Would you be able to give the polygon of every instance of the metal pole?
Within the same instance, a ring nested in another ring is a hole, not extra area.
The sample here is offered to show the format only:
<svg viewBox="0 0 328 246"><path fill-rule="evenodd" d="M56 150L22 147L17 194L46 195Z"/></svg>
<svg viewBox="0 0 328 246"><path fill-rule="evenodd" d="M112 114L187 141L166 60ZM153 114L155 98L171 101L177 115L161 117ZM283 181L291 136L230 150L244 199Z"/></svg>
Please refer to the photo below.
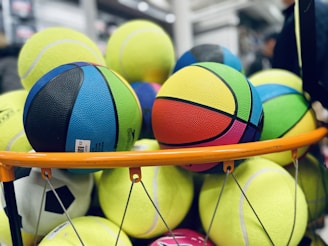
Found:
<svg viewBox="0 0 328 246"><path fill-rule="evenodd" d="M8 181L10 182L3 182L3 191L5 198L7 214L9 222L12 240L12 245L17 246L23 246L21 231L21 226L20 215L19 217L17 206L15 194L13 181Z"/></svg>
<svg viewBox="0 0 328 246"><path fill-rule="evenodd" d="M97 4L95 0L80 0L80 5L83 11L83 15L85 18L85 34L94 41L98 40L97 39L97 37L95 27L95 23L97 15Z"/></svg>
<svg viewBox="0 0 328 246"><path fill-rule="evenodd" d="M173 22L174 41L176 49L176 53L177 57L181 56L184 52L192 48L193 44L193 31L191 19L191 13L190 0L174 0L173 2L172 0L172 5L176 19L174 23Z"/></svg>

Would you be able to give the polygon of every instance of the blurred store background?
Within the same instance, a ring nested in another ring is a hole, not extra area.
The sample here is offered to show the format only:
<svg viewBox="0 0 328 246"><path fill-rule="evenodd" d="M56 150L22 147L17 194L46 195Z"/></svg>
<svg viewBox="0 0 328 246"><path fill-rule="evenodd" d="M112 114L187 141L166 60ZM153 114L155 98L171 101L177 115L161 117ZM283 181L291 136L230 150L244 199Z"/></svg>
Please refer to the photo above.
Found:
<svg viewBox="0 0 328 246"><path fill-rule="evenodd" d="M99 44L100 49L104 50L108 38L118 25L127 20L137 18L145 18L155 21L165 28L173 39L176 49L176 54L180 55L186 50L195 45L202 43L217 43L226 47L239 56L246 66L254 57L254 52L259 49L263 35L273 30L279 30L283 20L282 12L283 6L281 0L189 0L83 0L1 0L1 30L5 35L10 43L24 43L35 31L51 26L67 26L82 31Z"/></svg>

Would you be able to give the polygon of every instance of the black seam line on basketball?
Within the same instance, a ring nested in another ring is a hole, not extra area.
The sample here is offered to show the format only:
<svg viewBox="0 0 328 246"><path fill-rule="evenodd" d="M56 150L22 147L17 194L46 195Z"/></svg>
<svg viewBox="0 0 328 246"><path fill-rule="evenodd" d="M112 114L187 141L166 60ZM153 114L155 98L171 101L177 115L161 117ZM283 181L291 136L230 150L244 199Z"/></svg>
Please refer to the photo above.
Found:
<svg viewBox="0 0 328 246"><path fill-rule="evenodd" d="M253 114L253 112L254 100L252 100L251 99L250 111L248 119L248 123L246 124L250 125L256 129L260 129L259 128L260 125L256 125L254 124L250 121ZM253 91L249 82L248 84L249 89L251 96L252 99L253 99L254 94L255 90L255 86ZM262 106L262 110L259 121L258 123L263 124L263 119L264 115L263 108ZM243 139L246 133L246 131L245 130L241 137L241 139ZM254 131L254 133L255 135L257 131ZM254 140L254 135L252 137Z"/></svg>
<svg viewBox="0 0 328 246"><path fill-rule="evenodd" d="M249 123L254 126L255 125L250 122L249 122L251 115L251 111L249 112L249 116L247 120L248 121L238 118L238 109L239 105L237 102L236 93L235 95L234 91L230 85L226 81L223 77L211 70L206 67L199 65L196 64L195 66L202 68L208 71L217 77L220 78L223 83L228 87L230 91L233 96L234 100L236 106L234 114L234 120L236 120L237 119L246 124L250 124ZM245 79L246 80L251 98L253 98L252 91L250 87L250 85L248 81L245 76L244 80ZM221 133L223 134L232 126L233 122L232 120L230 125L229 123L229 125L224 132ZM243 134L240 139L244 138L244 134ZM251 103L251 110L253 105Z"/></svg>
<svg viewBox="0 0 328 246"><path fill-rule="evenodd" d="M235 120L239 120L239 121L244 123L247 124L252 127L257 128L257 126L250 122L247 122L234 116L235 117L231 117L231 122L224 131L217 135L210 138L199 141L185 143L173 144L166 143L159 141L160 144L163 144L169 146L176 146L174 147L182 146L200 144L205 143L211 140L213 140L223 135L228 131ZM205 105L200 104L190 101L178 98L176 98L160 96L161 97L156 97L159 99L165 99L175 101L179 101L184 102L198 106L208 109L212 111L218 112L223 114L227 116L233 116L231 115L216 109L209 107Z"/></svg>
<svg viewBox="0 0 328 246"><path fill-rule="evenodd" d="M223 135L229 130L229 128L225 128L227 129L222 132L222 133L217 135L210 138L205 139L198 141L183 143L173 144L175 143L167 143L160 141L158 141L159 143L160 144L173 147L183 147L195 145L206 143L210 141L214 140ZM249 124L255 127L253 128L258 128L253 124ZM243 135L239 138L242 139Z"/></svg>
<svg viewBox="0 0 328 246"><path fill-rule="evenodd" d="M233 95L234 103L236 106L235 110L234 115L237 115L238 113L238 106L237 99L235 93L233 93L234 91L232 88L226 81L223 77L209 69L209 68L199 65L193 65L198 67L201 68L202 68L208 71L217 77L221 79L221 80L229 89L232 95ZM246 81L246 78L245 79Z"/></svg>
<svg viewBox="0 0 328 246"><path fill-rule="evenodd" d="M113 100L112 101L112 102L114 106L115 115L116 129L114 150L118 149L117 148L118 141L119 137L119 124L118 115L117 106L115 100L115 98L109 85L109 83L107 83L107 79L106 78L103 74L101 70L100 70L98 65L93 66L97 69L106 83L106 85L108 89L110 95ZM115 75L114 73L115 77L118 77Z"/></svg>
<svg viewBox="0 0 328 246"><path fill-rule="evenodd" d="M302 115L297 122L296 122L292 125L291 126L288 130L285 131L279 136L276 138L280 138L285 137L283 136L289 132L289 131L295 127L300 120L304 118L305 114L309 111L310 108L311 110L311 106L309 103L308 106L305 111L304 111Z"/></svg>
<svg viewBox="0 0 328 246"><path fill-rule="evenodd" d="M278 97L290 95L296 94L294 95L302 95L300 93L296 92L289 92L291 93L280 94L274 95L276 96L271 97L266 100L265 99L262 103L268 102Z"/></svg>
<svg viewBox="0 0 328 246"><path fill-rule="evenodd" d="M207 109L214 112L218 112L222 114L230 117L234 120L238 120L242 122L246 123L246 121L237 117L235 114L233 115L227 113L218 109L216 109L212 107L202 104L196 103L196 102L183 99L179 98L176 98L168 96L158 96L157 99L164 99L169 100L182 102L190 104Z"/></svg>

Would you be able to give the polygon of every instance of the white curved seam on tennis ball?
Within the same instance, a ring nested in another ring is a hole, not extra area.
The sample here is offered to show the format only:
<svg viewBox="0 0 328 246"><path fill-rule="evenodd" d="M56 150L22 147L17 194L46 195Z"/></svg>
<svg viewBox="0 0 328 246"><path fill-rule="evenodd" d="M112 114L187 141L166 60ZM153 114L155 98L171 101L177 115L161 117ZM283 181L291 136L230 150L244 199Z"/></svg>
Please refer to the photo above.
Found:
<svg viewBox="0 0 328 246"><path fill-rule="evenodd" d="M115 239L117 239L118 230L117 229L117 234L112 230L105 224L100 221L96 218L93 218L96 222L106 230L109 234L110 235ZM119 238L118 243L120 244L118 245L122 245L125 246L126 244Z"/></svg>
<svg viewBox="0 0 328 246"><path fill-rule="evenodd" d="M246 225L244 219L244 213L243 206L245 198L243 194L244 193L241 193L239 205L240 217L241 230L243 235L244 241L246 246L248 246L250 245L248 239L247 230ZM246 194L248 188L251 184L254 179L258 176L266 172L275 172L280 173L284 175L287 175L283 171L272 168L264 168L256 172L252 175L250 177L242 188L243 192ZM248 203L245 205L249 206ZM252 204L252 201L249 202ZM256 208L255 211L256 213Z"/></svg>
<svg viewBox="0 0 328 246"><path fill-rule="evenodd" d="M52 231L46 236L46 239L51 240L64 228L70 225L69 221L64 222L63 224L59 225Z"/></svg>
<svg viewBox="0 0 328 246"><path fill-rule="evenodd" d="M16 141L18 139L25 134L24 130L22 130L18 133L12 138L11 139L7 145L5 149L6 151L10 151L11 149L11 148Z"/></svg>
<svg viewBox="0 0 328 246"><path fill-rule="evenodd" d="M153 198L152 198L155 205L157 209L161 209L159 208L158 193L158 189L159 187L158 182L159 168L157 165L154 169L154 176L152 180L153 192ZM143 233L142 232L139 236L147 235L148 234L152 232L155 228L158 223L159 217L159 215L156 210L155 213L152 225L150 226L148 230ZM155 211L155 208L154 209Z"/></svg>
<svg viewBox="0 0 328 246"><path fill-rule="evenodd" d="M122 69L122 76L128 80L130 80L130 79L124 67L123 60L123 54L126 46L131 39L135 36L141 33L146 32L152 32L156 33L156 32L161 34L165 34L166 33L161 30L157 29L153 27L151 28L145 28L132 32L126 37L122 43L119 53L119 58L120 66Z"/></svg>
<svg viewBox="0 0 328 246"><path fill-rule="evenodd" d="M98 61L99 62L101 63L101 58L99 58L98 54L90 47L86 44L82 42L77 40L65 39L60 39L62 40L58 40L47 45L41 50L36 58L35 58L30 66L20 79L25 79L31 72L39 61L43 55L48 49L60 44L65 43L70 43L77 44L85 48L91 52Z"/></svg>

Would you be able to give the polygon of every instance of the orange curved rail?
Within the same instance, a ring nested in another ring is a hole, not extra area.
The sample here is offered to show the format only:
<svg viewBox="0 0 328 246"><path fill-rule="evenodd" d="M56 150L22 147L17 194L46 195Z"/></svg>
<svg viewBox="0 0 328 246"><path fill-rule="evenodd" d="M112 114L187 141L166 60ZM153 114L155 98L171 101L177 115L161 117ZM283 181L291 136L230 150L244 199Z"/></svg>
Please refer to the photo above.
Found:
<svg viewBox="0 0 328 246"><path fill-rule="evenodd" d="M324 127L320 127L312 131L295 136L291 136L277 139L228 145L207 147L185 148L151 151L147 150L143 151L100 152L77 153L67 152L46 153L42 152L37 153L13 152L0 151L0 163L3 166L10 166L50 168L106 168L129 167L135 167L165 165L174 165L197 164L241 159L253 156L295 149L315 143L319 141L328 134L328 129Z"/></svg>

